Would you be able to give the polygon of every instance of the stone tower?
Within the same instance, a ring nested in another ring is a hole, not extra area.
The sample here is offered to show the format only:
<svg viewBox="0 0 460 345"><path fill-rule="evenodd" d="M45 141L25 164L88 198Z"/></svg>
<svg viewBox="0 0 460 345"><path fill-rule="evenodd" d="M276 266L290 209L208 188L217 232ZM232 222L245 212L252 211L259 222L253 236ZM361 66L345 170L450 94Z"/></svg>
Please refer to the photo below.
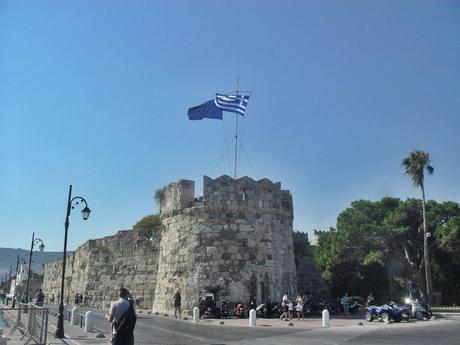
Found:
<svg viewBox="0 0 460 345"><path fill-rule="evenodd" d="M256 295L258 301L265 301L269 296L273 300L280 300L285 291L289 291L292 296L297 287L293 245L293 210L292 197L289 191L281 189L281 183L273 183L267 179L256 181L247 177L236 179L224 175L214 180L205 176L204 180L203 197L196 199L194 195L194 181L184 180L170 184L163 189L163 198L160 209L163 226L158 261L158 267L153 312L169 312L172 308L172 297L176 288L181 290L183 309L191 309L197 305L199 293L203 290L215 291L219 300L226 299L233 301L247 301Z"/></svg>

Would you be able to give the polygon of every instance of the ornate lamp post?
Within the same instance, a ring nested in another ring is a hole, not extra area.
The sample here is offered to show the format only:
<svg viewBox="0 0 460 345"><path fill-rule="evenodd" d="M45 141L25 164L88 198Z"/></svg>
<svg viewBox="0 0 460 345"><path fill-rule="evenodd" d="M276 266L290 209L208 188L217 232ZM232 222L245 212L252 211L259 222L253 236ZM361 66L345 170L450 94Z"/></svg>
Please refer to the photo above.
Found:
<svg viewBox="0 0 460 345"><path fill-rule="evenodd" d="M20 257L18 253L17 258L16 272L15 281L15 286L13 292L14 290L13 297L12 308L15 308L16 295L17 289L18 280L19 266L20 260L24 263L22 264L26 264L26 263L25 259L21 258Z"/></svg>
<svg viewBox="0 0 460 345"><path fill-rule="evenodd" d="M85 199L81 197L77 196L72 199L72 185L70 185L69 190L67 208L66 216L65 221L65 231L64 242L63 257L62 270L61 285L61 289L59 311L57 327L55 334L55 338L64 338L64 314L63 316L64 308L63 302L64 300L64 288L65 280L66 258L67 237L69 224L69 219L71 211L75 207L71 205L75 200L75 205L78 205L81 201L85 206L82 211L82 216L84 220L88 219L91 211L88 207Z"/></svg>
<svg viewBox="0 0 460 345"><path fill-rule="evenodd" d="M35 244L40 243L39 248L39 249L42 253L45 247L45 246L41 238L35 238L35 233L33 233L32 237L30 253L29 254L29 262L27 279L26 298L26 302L29 302L29 287L31 272L31 266L33 250Z"/></svg>

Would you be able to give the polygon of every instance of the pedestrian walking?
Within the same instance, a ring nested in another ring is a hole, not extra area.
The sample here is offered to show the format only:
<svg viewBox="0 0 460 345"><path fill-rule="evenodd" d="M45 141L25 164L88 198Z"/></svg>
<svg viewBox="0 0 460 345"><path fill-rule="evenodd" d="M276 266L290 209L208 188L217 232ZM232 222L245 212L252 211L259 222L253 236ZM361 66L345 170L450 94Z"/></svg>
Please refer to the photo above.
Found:
<svg viewBox="0 0 460 345"><path fill-rule="evenodd" d="M289 294L287 291L283 297L282 302L282 304L283 312L280 317L281 320L289 321L290 320L289 315L289 305L290 301L289 298Z"/></svg>
<svg viewBox="0 0 460 345"><path fill-rule="evenodd" d="M110 311L106 316L106 318L111 324L111 345L134 345L134 328L137 320L133 301L128 299L129 295L129 291L122 287L119 292L119 299L112 303Z"/></svg>
<svg viewBox="0 0 460 345"><path fill-rule="evenodd" d="M176 319L179 315L179 319L181 319L181 295L179 289L176 289L174 295L174 316Z"/></svg>

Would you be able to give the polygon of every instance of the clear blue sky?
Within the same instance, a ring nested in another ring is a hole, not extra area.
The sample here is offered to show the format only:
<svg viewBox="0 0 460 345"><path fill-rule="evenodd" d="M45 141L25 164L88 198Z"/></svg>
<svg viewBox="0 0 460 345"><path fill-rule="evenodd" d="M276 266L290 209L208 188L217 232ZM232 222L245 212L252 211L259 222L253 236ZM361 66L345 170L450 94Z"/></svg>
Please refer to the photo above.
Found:
<svg viewBox="0 0 460 345"><path fill-rule="evenodd" d="M231 152L215 167L233 136L234 115L226 112L224 120L188 121L186 109L213 98L215 92L232 91L239 76L242 89L253 91L246 116L240 123L243 146L253 164L242 154L239 174L279 181L294 194L295 228L304 231L334 227L338 213L360 198L376 200L385 196L414 197L420 193L403 174L401 160L415 147L431 153L436 173L425 180L428 198L460 202L460 1L192 1L1 1L0 11L0 247L29 247L32 230L45 241L49 250L61 251L68 186L73 183L75 195L85 196L93 213L86 223L75 210L71 218L68 249L74 249L90 238L102 237L130 227L143 216L158 211L153 199L155 189L182 178L196 180L197 196L201 194L203 175L218 176L231 173Z"/></svg>

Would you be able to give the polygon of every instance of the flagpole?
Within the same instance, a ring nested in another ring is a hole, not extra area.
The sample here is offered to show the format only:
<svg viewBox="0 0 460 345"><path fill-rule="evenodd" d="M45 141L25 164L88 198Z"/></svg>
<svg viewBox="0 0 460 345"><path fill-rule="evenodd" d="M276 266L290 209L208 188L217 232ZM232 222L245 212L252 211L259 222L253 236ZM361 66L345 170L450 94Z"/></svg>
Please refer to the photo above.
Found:
<svg viewBox="0 0 460 345"><path fill-rule="evenodd" d="M236 124L235 125L235 149L234 168L234 179L238 178L237 177L237 169L238 151L238 113L235 113ZM240 94L239 93L239 78L237 78L237 82L236 95Z"/></svg>

